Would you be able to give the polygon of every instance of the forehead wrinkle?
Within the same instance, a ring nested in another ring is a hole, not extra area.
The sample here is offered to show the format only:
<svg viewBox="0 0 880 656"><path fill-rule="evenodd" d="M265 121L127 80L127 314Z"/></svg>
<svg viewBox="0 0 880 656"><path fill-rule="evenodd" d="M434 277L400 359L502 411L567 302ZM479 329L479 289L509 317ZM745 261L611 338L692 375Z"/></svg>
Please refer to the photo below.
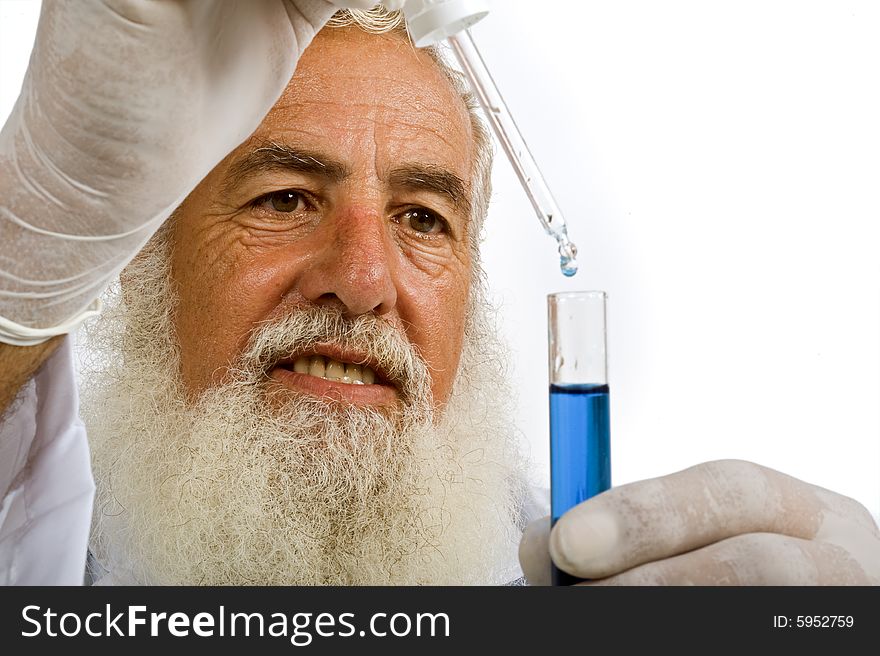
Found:
<svg viewBox="0 0 880 656"><path fill-rule="evenodd" d="M409 130L423 132L430 134L449 147L451 151L456 152L461 149L461 144L454 143L448 135L452 130L445 131L440 127L435 124L428 125L408 121L398 120L383 120L381 121L375 121L376 124L392 130ZM467 138L463 134L463 138Z"/></svg>
<svg viewBox="0 0 880 656"><path fill-rule="evenodd" d="M351 69L346 67L346 72L336 69L328 73L313 70L301 71L293 78L293 88L322 94L331 93L342 83L352 83L351 88L364 88L374 91L380 91L388 89L399 92L404 91L415 98L426 98L432 102L439 102L443 100L440 96L457 97L450 84L448 95L446 87L432 88L419 86L417 95L413 94L413 87L401 86L401 77L390 75L384 75L371 72L355 73L347 72ZM436 75L437 80L446 82L441 75ZM432 61L428 66L434 66Z"/></svg>
<svg viewBox="0 0 880 656"><path fill-rule="evenodd" d="M283 109L306 104L318 105L338 104L340 88L345 88L345 101L347 106L359 106L366 103L351 102L363 91L368 98L390 97L405 103L421 112L430 112L448 119L450 115L436 108L443 108L467 118L467 110L458 93L437 68L437 64L430 59L425 65L436 85L423 83L403 82L399 76L376 73L372 71L352 72L343 72L338 67L329 72L299 69L287 90L276 105L276 109Z"/></svg>
<svg viewBox="0 0 880 656"><path fill-rule="evenodd" d="M423 106L413 103L413 108L419 112L419 118L424 119L424 123L404 118L401 114L400 108L385 103L361 102L350 100L345 105L350 108L362 108L356 117L361 120L369 120L377 124L388 126L404 126L422 129L429 129L442 136L442 132L438 128L434 127L441 123L453 126L458 122L448 114L430 105ZM286 120L293 121L301 120L303 113L307 113L310 108L324 108L323 115L328 116L339 107L339 100L299 100L275 108L272 112L284 115ZM377 118L379 114L395 115L391 118L381 120ZM345 116L345 122L349 123L351 117ZM462 132L461 128L456 128L457 132Z"/></svg>

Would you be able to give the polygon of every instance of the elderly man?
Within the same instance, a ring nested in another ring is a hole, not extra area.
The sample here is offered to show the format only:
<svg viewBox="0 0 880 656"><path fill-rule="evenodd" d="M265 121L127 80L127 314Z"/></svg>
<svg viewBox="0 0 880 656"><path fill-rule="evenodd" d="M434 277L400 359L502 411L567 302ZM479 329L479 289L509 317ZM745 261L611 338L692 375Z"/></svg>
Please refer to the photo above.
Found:
<svg viewBox="0 0 880 656"><path fill-rule="evenodd" d="M82 376L83 406L97 488L91 530L90 578L105 583L367 584L506 583L520 576L515 554L531 582L546 582L551 562L600 583L880 583L880 535L868 513L854 501L747 462L708 463L667 477L616 488L570 511L551 534L547 519L526 523L542 513L526 487L513 429L507 423L505 354L486 315L477 244L489 197L489 139L461 82L436 51L414 49L396 14L340 12L324 0L251 3L90 1L72 12L47 0L25 90L0 143L3 200L0 291L2 385L0 567L6 583L72 582L82 575L92 491L72 378L70 339L56 337L96 310L90 301L135 253L80 346L90 359Z"/></svg>

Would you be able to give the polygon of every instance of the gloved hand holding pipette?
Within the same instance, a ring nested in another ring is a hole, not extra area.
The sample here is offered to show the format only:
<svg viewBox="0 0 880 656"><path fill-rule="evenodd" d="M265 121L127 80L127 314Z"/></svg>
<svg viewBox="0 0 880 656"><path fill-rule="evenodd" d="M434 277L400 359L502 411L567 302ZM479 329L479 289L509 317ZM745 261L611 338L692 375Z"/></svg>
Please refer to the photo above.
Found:
<svg viewBox="0 0 880 656"><path fill-rule="evenodd" d="M577 577L593 579L589 585L880 585L880 533L870 514L861 504L849 498L749 462L728 460L707 463L664 477L622 485L586 501L562 516L551 532L549 517L530 524L520 547L520 559L527 579L535 585L549 584L551 558L559 568Z"/></svg>
<svg viewBox="0 0 880 656"><path fill-rule="evenodd" d="M302 52L315 34L339 7L373 5L363 0L273 0L269 2L189 0L171 2L98 0L59 2L46 0L23 90L0 140L0 341L27 346L66 332L94 311L93 302L108 283L206 173L254 130L286 85Z"/></svg>

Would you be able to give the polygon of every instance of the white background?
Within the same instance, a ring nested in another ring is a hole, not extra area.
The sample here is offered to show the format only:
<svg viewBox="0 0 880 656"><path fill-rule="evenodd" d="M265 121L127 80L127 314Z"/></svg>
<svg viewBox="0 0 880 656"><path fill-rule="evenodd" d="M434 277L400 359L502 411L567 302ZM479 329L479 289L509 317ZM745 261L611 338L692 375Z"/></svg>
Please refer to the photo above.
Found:
<svg viewBox="0 0 880 656"><path fill-rule="evenodd" d="M506 161L499 153L484 256L504 329L512 344L520 426L533 454L535 482L548 486L548 453L545 295L559 290L602 289L609 293L609 339L612 398L612 455L614 484L665 474L712 458L746 458L851 496L880 515L880 45L880 2L839 0L539 2L494 1L492 14L474 29L475 38L565 214L581 255L581 272L571 281L559 275L553 240L544 235ZM39 4L36 0L0 0L0 118L5 119L17 94L32 41Z"/></svg>

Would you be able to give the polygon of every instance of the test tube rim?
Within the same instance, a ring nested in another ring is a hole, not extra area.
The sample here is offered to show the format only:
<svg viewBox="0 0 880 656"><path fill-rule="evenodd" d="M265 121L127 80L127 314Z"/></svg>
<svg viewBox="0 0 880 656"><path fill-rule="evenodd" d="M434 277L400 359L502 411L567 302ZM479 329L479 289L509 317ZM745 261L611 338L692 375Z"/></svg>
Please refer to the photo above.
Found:
<svg viewBox="0 0 880 656"><path fill-rule="evenodd" d="M557 292L548 294L548 299L561 300L568 300L572 299L577 300L582 300L602 298L607 299L608 295L605 291L595 290L588 290L586 291L575 291Z"/></svg>

